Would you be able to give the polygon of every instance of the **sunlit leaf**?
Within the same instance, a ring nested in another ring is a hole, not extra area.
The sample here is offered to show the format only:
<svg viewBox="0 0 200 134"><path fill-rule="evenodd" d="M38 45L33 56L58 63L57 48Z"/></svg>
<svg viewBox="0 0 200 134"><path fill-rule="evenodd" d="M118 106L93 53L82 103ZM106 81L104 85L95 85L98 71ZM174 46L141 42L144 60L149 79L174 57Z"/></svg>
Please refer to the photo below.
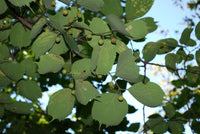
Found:
<svg viewBox="0 0 200 134"><path fill-rule="evenodd" d="M43 55L40 57L40 61L38 63L37 61L38 68L38 72L41 74L45 74L51 72L55 73L61 70L61 69L64 64L64 59L60 56L52 54L45 54L47 55Z"/></svg>
<svg viewBox="0 0 200 134"><path fill-rule="evenodd" d="M144 47L142 52L143 54L143 60L144 58L146 62L148 62L152 60L153 60L153 59L156 55L158 51L160 48L161 47L157 44L152 42L147 43Z"/></svg>
<svg viewBox="0 0 200 134"><path fill-rule="evenodd" d="M135 60L136 60L134 56L133 57L132 53L130 49L125 50L127 51L122 52L119 56L118 63L117 65L116 76L123 78L123 79L128 81L131 82L136 82L138 80L139 74L139 69L137 65L135 64Z"/></svg>
<svg viewBox="0 0 200 134"><path fill-rule="evenodd" d="M157 84L150 82L146 83L148 84L142 84L144 83L140 82L135 84L127 90L140 102L145 105L150 107L154 107L162 105L163 98L165 94L164 93L162 89Z"/></svg>
<svg viewBox="0 0 200 134"><path fill-rule="evenodd" d="M63 89L61 90L60 90L56 92L51 96L48 104L47 109L48 114L52 116L53 117L52 121L54 119L63 120L71 113L74 106L74 102L75 100L74 96L71 95L71 89Z"/></svg>
<svg viewBox="0 0 200 134"><path fill-rule="evenodd" d="M123 119L127 113L128 111L128 105L125 99L121 103L118 99L119 95L118 94L110 93L105 93L101 95L99 99L98 97L97 99L94 103L92 109L92 115L93 119L97 120L100 124L105 124L107 126L111 126L118 125Z"/></svg>
<svg viewBox="0 0 200 134"><path fill-rule="evenodd" d="M88 81L84 81L80 79L81 80L76 80L75 83L76 95L77 99L79 102L80 103L84 105L88 105L86 104L92 99L98 96L99 95L100 95L96 88L89 82Z"/></svg>
<svg viewBox="0 0 200 134"><path fill-rule="evenodd" d="M123 9L121 5L121 1L119 0L103 0L104 2L103 8L101 10L102 13L106 15L113 14L114 14L118 16L122 16L123 12Z"/></svg>
<svg viewBox="0 0 200 134"><path fill-rule="evenodd" d="M31 112L30 108L31 109L33 107L31 103L22 102L18 101L13 101L15 102L4 105L5 109L12 112L20 114L30 114Z"/></svg>
<svg viewBox="0 0 200 134"><path fill-rule="evenodd" d="M18 84L18 85L20 92L21 95L29 99L34 102L35 101L42 96L42 92L41 89L35 81L27 80L21 80Z"/></svg>
<svg viewBox="0 0 200 134"><path fill-rule="evenodd" d="M126 3L125 11L126 13L126 18L130 20L133 19L141 17L147 13L153 4L154 0L127 0Z"/></svg>
<svg viewBox="0 0 200 134"><path fill-rule="evenodd" d="M106 22L99 18L96 18L96 17L91 20L93 21L91 21L89 26L91 30L95 33L105 33L110 31L110 30Z"/></svg>
<svg viewBox="0 0 200 134"><path fill-rule="evenodd" d="M155 31L156 30L158 26L155 24L158 23L154 21L154 18L148 17L144 17L146 18L142 18L141 20L145 21L147 28L149 33Z"/></svg>
<svg viewBox="0 0 200 134"><path fill-rule="evenodd" d="M92 0L77 0L77 5L78 3L81 7L82 6L87 9L92 11L97 12L100 10L102 9L100 8L102 8L104 4L103 0L94 0L96 1Z"/></svg>

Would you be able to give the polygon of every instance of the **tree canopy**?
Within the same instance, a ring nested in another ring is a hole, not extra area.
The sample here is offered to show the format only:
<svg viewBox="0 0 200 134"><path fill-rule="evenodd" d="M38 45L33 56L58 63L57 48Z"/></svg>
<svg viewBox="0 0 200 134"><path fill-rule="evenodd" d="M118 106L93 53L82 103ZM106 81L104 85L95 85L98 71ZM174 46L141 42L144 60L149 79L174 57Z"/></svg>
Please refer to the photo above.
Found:
<svg viewBox="0 0 200 134"><path fill-rule="evenodd" d="M200 79L200 48L198 43L200 39L200 23L192 27L185 28L179 40L172 38L167 38L145 44L144 48L141 52L135 51L133 44L131 48L127 47L128 41L139 42L145 42L146 36L157 29L157 24L152 17L143 17L150 9L153 4L154 0L62 0L58 0L67 6L55 12L56 1L48 0L2 0L0 7L0 100L0 131L4 133L42 133L66 133L69 128L76 133L114 133L118 131L140 132L139 127L143 126L142 132L152 131L155 133L162 133L167 132L179 134L184 132L184 124L188 123L194 133L199 133L200 117L200 91L199 87ZM126 90L136 99L145 106L152 107L162 106L164 114L159 113L151 115L145 123L141 124L137 122L129 124L126 115L134 113L136 110L133 105L128 104L123 94ZM160 86L152 81L146 75L148 65L155 65L165 68L179 78L171 82L175 89L171 89L168 98ZM51 95L46 110L42 109L38 99L42 97L42 93L49 90L48 87L59 84L63 88ZM165 55L165 64L153 63L152 61L156 55ZM77 109L73 120L65 117L71 114L73 109ZM23 97L26 101L18 101L17 96ZM187 63L192 60L196 62L195 66ZM111 77L111 81L106 81L107 77ZM145 70L143 74L138 73L141 70ZM116 66L115 70L111 72L113 66ZM190 35L194 34L195 38ZM129 83L130 87L126 87Z"/></svg>

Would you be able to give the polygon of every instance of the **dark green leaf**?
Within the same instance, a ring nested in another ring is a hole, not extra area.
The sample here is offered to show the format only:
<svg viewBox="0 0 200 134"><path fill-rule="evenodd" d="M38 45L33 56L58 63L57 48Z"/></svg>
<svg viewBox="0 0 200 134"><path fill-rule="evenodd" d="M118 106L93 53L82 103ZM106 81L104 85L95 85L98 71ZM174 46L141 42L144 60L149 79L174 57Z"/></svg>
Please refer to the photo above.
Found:
<svg viewBox="0 0 200 134"><path fill-rule="evenodd" d="M22 102L18 101L13 101L15 102L4 105L5 109L12 112L20 114L30 114L31 112L30 108L31 109L33 107L31 103Z"/></svg>
<svg viewBox="0 0 200 134"><path fill-rule="evenodd" d="M163 108L165 111L168 118L172 118L175 114L175 110L174 106L170 103L163 107Z"/></svg>
<svg viewBox="0 0 200 134"><path fill-rule="evenodd" d="M162 89L157 84L150 82L146 83L148 84L142 84L144 83L140 82L135 84L127 90L140 102L145 105L150 107L154 107L162 105L163 98L165 94L164 93Z"/></svg>
<svg viewBox="0 0 200 134"><path fill-rule="evenodd" d="M15 6L21 7L26 5L27 6L29 7L31 2L35 2L37 0L7 0Z"/></svg>
<svg viewBox="0 0 200 134"><path fill-rule="evenodd" d="M175 71L176 67L176 60L175 55L171 54L169 54L165 56L165 64L167 67L168 71L173 72Z"/></svg>
<svg viewBox="0 0 200 134"><path fill-rule="evenodd" d="M0 31L0 41L5 42L3 41L7 41L10 34L10 31L12 30L8 29L6 30L4 30Z"/></svg>
<svg viewBox="0 0 200 134"><path fill-rule="evenodd" d="M195 34L198 40L199 39L200 41L200 23L199 21L195 28Z"/></svg>
<svg viewBox="0 0 200 134"><path fill-rule="evenodd" d="M0 103L12 103L12 98L11 100L10 94L4 93L5 92L0 92Z"/></svg>
<svg viewBox="0 0 200 134"><path fill-rule="evenodd" d="M54 0L42 0L43 3L46 8L50 10L55 10L55 6L52 6L52 1L56 1Z"/></svg>
<svg viewBox="0 0 200 134"><path fill-rule="evenodd" d="M8 47L5 45L0 43L0 61L3 60L8 60L8 59L10 55L10 53Z"/></svg>
<svg viewBox="0 0 200 134"><path fill-rule="evenodd" d="M144 47L142 53L143 51L143 59L147 62L152 61L150 60L154 60L153 59L156 55L158 51L160 48L161 47L157 44L152 42L147 43Z"/></svg>
<svg viewBox="0 0 200 134"><path fill-rule="evenodd" d="M34 102L38 100L37 99L41 97L42 96L42 92L41 89L35 81L27 80L21 80L18 84L18 85L20 92L21 95L29 99Z"/></svg>
<svg viewBox="0 0 200 134"><path fill-rule="evenodd" d="M122 16L123 12L123 9L121 5L121 1L119 0L104 0L104 4L102 10L101 8L101 12L105 15L114 14L118 16Z"/></svg>
<svg viewBox="0 0 200 134"><path fill-rule="evenodd" d="M181 44L183 44L187 45L187 43L190 39L190 35L193 30L192 28L185 28L183 32L182 33L180 40L179 40Z"/></svg>
<svg viewBox="0 0 200 134"><path fill-rule="evenodd" d="M183 124L177 121L168 121L167 123L169 127L171 133L174 134L182 134L184 130L184 128Z"/></svg>
<svg viewBox="0 0 200 134"><path fill-rule="evenodd" d="M197 50L195 56L196 61L199 66L200 66L200 50Z"/></svg>
<svg viewBox="0 0 200 134"><path fill-rule="evenodd" d="M94 102L92 109L92 116L95 120L99 121L100 125L103 124L105 124L107 126L111 126L118 125L123 119L127 113L128 111L128 105L126 101L127 100L123 100L122 102L118 100L119 95L118 94L110 93L105 93L101 95L100 98L96 99L98 100Z"/></svg>
<svg viewBox="0 0 200 134"><path fill-rule="evenodd" d="M70 5L70 0L58 0L60 1L67 5Z"/></svg>
<svg viewBox="0 0 200 134"><path fill-rule="evenodd" d="M102 8L104 4L103 0L94 0L96 1L92 0L77 0L77 3L81 6L82 6L87 9L92 11L97 12L100 10L102 9L100 8Z"/></svg>
<svg viewBox="0 0 200 134"><path fill-rule="evenodd" d="M140 123L132 123L128 128L127 130L133 132L137 132L138 131L140 127Z"/></svg>
<svg viewBox="0 0 200 134"><path fill-rule="evenodd" d="M2 87L6 86L12 82L7 76L6 78L6 76L0 69L0 87Z"/></svg>
<svg viewBox="0 0 200 134"><path fill-rule="evenodd" d="M8 8L6 2L3 0L1 0L0 9L0 14L3 14Z"/></svg>
<svg viewBox="0 0 200 134"><path fill-rule="evenodd" d="M23 67L24 69L25 67L25 75L29 76L30 77L38 77L39 76L37 72L37 65L34 61L33 58L26 58L28 59L24 59L21 63L21 64Z"/></svg>
<svg viewBox="0 0 200 134"><path fill-rule="evenodd" d="M51 96L48 104L47 109L48 114L52 116L53 117L52 121L53 119L64 120L66 116L67 116L71 113L74 106L74 103L75 99L71 94L71 89L63 89L61 90L60 90L56 92Z"/></svg>
<svg viewBox="0 0 200 134"><path fill-rule="evenodd" d="M0 105L0 118L2 118L4 114L4 107L1 103Z"/></svg>

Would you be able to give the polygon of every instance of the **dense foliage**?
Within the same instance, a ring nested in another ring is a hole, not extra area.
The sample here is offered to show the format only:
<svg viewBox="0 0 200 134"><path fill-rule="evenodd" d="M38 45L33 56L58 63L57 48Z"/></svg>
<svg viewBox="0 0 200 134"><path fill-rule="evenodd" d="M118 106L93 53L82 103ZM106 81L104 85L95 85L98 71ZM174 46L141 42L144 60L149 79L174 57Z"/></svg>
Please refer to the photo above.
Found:
<svg viewBox="0 0 200 134"><path fill-rule="evenodd" d="M153 18L149 17L142 18L150 9L154 1L152 0L106 0L59 0L67 6L55 12L56 2L51 0L2 0L0 7L1 20L0 27L0 131L6 133L26 133L30 134L41 133L66 133L69 128L78 133L100 133L122 131L139 132L140 123L133 123L129 125L126 115L136 111L135 107L128 104L123 96L124 91L129 91L131 95L145 106L152 107L162 106L165 114L154 114L150 116L148 121L143 125L143 132L152 131L155 133L163 133L167 131L178 134L184 132L184 124L188 123L194 132L199 133L200 91L198 84L200 81L199 75L200 55L198 40L200 40L200 22L194 27L186 28L182 33L179 42L172 38L163 39L156 42L150 42L145 45L142 52L135 51L133 42L132 49L126 47L130 40L134 42L143 42L148 34L156 30L157 26ZM147 65L154 65L164 67L179 78L171 83L176 87L170 91L175 93L168 98L164 99L165 94L159 85L150 81L146 75ZM38 100L49 87L58 84L64 88L51 95L46 110L42 109ZM156 55L165 55L165 65L151 62ZM71 114L74 107L76 110L75 121L65 117ZM195 58L196 66L186 64ZM18 95L24 97L26 101L22 102L17 99ZM193 31L197 39L192 39L190 36ZM140 69L144 69L144 75L139 74ZM117 67L115 71L111 72L113 66ZM106 81L107 77L111 77L112 81ZM180 72L186 72L181 76ZM132 85L128 89L127 84ZM180 90L179 94L175 91Z"/></svg>

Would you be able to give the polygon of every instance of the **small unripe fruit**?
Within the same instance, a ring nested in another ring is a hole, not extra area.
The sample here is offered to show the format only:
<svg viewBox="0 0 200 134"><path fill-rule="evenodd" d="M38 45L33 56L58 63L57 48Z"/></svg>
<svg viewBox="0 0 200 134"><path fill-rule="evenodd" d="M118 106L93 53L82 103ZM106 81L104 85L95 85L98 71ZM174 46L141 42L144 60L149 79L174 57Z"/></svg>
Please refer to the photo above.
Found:
<svg viewBox="0 0 200 134"><path fill-rule="evenodd" d="M70 28L67 32L69 32L67 33L71 35L72 34L72 30Z"/></svg>
<svg viewBox="0 0 200 134"><path fill-rule="evenodd" d="M113 88L114 87L114 83L113 82L109 82L109 87Z"/></svg>
<svg viewBox="0 0 200 134"><path fill-rule="evenodd" d="M10 19L7 17L5 18L6 22L9 22Z"/></svg>
<svg viewBox="0 0 200 134"><path fill-rule="evenodd" d="M71 92L72 95L75 95L76 93L75 89L74 91L73 89Z"/></svg>
<svg viewBox="0 0 200 134"><path fill-rule="evenodd" d="M71 19L70 17L68 20L69 23L72 23L73 21L72 17Z"/></svg>
<svg viewBox="0 0 200 134"><path fill-rule="evenodd" d="M172 56L175 56L175 53L172 53Z"/></svg>
<svg viewBox="0 0 200 134"><path fill-rule="evenodd" d="M121 103L124 99L123 96L119 96L118 99Z"/></svg>
<svg viewBox="0 0 200 134"><path fill-rule="evenodd" d="M104 40L103 39L99 39L98 43L99 45L103 45L104 44Z"/></svg>
<svg viewBox="0 0 200 134"><path fill-rule="evenodd" d="M68 15L68 10L66 9L63 10L63 14L64 16Z"/></svg>
<svg viewBox="0 0 200 134"><path fill-rule="evenodd" d="M87 34L86 38L89 39L93 38L92 37L92 35L91 34Z"/></svg>
<svg viewBox="0 0 200 134"><path fill-rule="evenodd" d="M56 37L56 41L55 39L56 43L60 43L61 40L60 37Z"/></svg>
<svg viewBox="0 0 200 134"><path fill-rule="evenodd" d="M69 88L74 88L74 84L73 83L69 83L68 87L69 85Z"/></svg>
<svg viewBox="0 0 200 134"><path fill-rule="evenodd" d="M77 12L77 17L80 18L82 18L82 15L80 11Z"/></svg>
<svg viewBox="0 0 200 134"><path fill-rule="evenodd" d="M116 38L112 38L111 41L112 44L116 44Z"/></svg>
<svg viewBox="0 0 200 134"><path fill-rule="evenodd" d="M103 75L99 74L98 73L97 78L101 79L103 77L101 76Z"/></svg>
<svg viewBox="0 0 200 134"><path fill-rule="evenodd" d="M165 51L166 53L169 52L169 49L166 49Z"/></svg>
<svg viewBox="0 0 200 134"><path fill-rule="evenodd" d="M54 8L56 4L56 2L54 1L52 1L51 4Z"/></svg>
<svg viewBox="0 0 200 134"><path fill-rule="evenodd" d="M62 74L66 74L67 72L66 68L65 70L64 68L62 71Z"/></svg>

